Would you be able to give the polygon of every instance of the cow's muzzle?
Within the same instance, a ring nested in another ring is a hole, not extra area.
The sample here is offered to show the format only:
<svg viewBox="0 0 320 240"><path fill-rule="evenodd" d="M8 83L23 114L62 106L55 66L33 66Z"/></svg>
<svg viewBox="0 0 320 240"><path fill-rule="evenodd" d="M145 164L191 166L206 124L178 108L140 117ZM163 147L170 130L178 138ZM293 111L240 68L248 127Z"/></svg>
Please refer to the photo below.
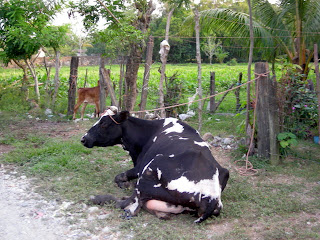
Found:
<svg viewBox="0 0 320 240"><path fill-rule="evenodd" d="M84 135L81 139L81 143L86 147L88 148L92 148L93 147L92 140L91 142L87 135Z"/></svg>

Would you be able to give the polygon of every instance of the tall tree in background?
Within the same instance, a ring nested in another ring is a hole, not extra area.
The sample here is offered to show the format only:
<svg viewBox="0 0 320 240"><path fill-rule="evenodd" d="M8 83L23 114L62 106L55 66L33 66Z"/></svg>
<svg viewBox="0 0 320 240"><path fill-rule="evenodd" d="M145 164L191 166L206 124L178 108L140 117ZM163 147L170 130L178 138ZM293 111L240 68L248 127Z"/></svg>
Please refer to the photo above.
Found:
<svg viewBox="0 0 320 240"><path fill-rule="evenodd" d="M54 90L51 103L51 107L54 108L55 106L56 99L60 85L60 75L59 77L60 69L60 48L66 43L67 37L68 39L67 34L70 30L68 25L64 25L64 26L51 26L45 29L45 31L47 31L46 35L50 36L50 37L43 40L48 42L45 44L47 47L51 47L54 51L55 59L55 69L54 86Z"/></svg>
<svg viewBox="0 0 320 240"><path fill-rule="evenodd" d="M165 31L165 40L168 44L167 45L167 51L159 50L163 52L163 54L161 57L161 63L162 61L161 68L161 75L159 85L159 100L160 108L165 108L164 107L164 92L163 87L165 79L165 70L167 61L167 57L169 52L170 47L169 40L169 34L170 30L171 20L173 14L176 9L181 7L184 3L187 7L190 1L188 0L164 0L165 7L167 14L166 26ZM160 111L160 116L164 118L165 117L165 113L164 109L163 109L161 110ZM164 47L163 45L162 43L162 47Z"/></svg>
<svg viewBox="0 0 320 240"><path fill-rule="evenodd" d="M280 0L277 6L270 4L268 0L252 0L253 14L253 29L255 36L255 41L254 45L257 47L261 46L264 55L269 57L265 60L274 61L278 54L286 54L290 62L300 65L300 72L307 76L309 69L309 63L312 57L313 42L318 40L315 33L320 32L320 1L316 0ZM249 37L249 15L245 13L237 12L230 9L219 8L202 11L200 12L201 24L204 30L213 30L222 31L226 34L233 36Z"/></svg>
<svg viewBox="0 0 320 240"><path fill-rule="evenodd" d="M137 0L133 1L133 5L124 5L125 1L111 0L99 0L93 5L87 0L83 0L71 4L72 11L78 12L85 17L83 23L87 29L92 29L99 19L103 19L107 21L107 28L99 32L100 38L106 45L115 44L115 46L126 44L128 47L128 51L125 76L126 88L123 101L125 109L130 111L133 110L136 101L137 93L137 77L139 66L142 60L142 53L146 45L144 41L144 38L148 30L151 19L151 15L155 8L153 4L152 0Z"/></svg>
<svg viewBox="0 0 320 240"><path fill-rule="evenodd" d="M17 0L0 1L0 57L7 65L10 61L14 61L17 65L23 69L24 75L22 83L22 89L24 97L28 100L28 79L27 68L29 69L34 79L35 92L37 101L40 101L40 96L37 75L36 75L32 60L32 55L36 54L40 48L48 43L47 39L51 37L51 32L48 30L49 22L61 7L60 1L51 2L43 1L37 1L36 5L35 2L30 0L25 1Z"/></svg>
<svg viewBox="0 0 320 240"><path fill-rule="evenodd" d="M140 64L142 60L142 55L144 48L145 50L145 46L144 40L139 41L130 43L130 51L127 62L125 79L127 88L127 92L124 99L125 109L129 111L133 110L136 101L137 95L137 76ZM148 1L144 0L136 0L134 4L138 12L137 16L138 16L132 24L135 28L143 34L146 34L151 20L151 15L155 8L153 4L152 0Z"/></svg>

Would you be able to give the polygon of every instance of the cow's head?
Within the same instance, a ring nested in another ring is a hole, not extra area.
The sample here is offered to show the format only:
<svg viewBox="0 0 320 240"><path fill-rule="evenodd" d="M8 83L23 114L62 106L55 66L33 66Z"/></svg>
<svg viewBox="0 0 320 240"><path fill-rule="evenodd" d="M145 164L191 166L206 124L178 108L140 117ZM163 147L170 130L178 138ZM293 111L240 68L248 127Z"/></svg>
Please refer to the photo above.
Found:
<svg viewBox="0 0 320 240"><path fill-rule="evenodd" d="M103 147L116 145L117 144L121 144L122 132L121 124L127 119L129 115L129 111L123 111L118 114L110 109L107 109L101 117L89 130L86 134L82 137L81 142L85 147L91 148L95 146Z"/></svg>

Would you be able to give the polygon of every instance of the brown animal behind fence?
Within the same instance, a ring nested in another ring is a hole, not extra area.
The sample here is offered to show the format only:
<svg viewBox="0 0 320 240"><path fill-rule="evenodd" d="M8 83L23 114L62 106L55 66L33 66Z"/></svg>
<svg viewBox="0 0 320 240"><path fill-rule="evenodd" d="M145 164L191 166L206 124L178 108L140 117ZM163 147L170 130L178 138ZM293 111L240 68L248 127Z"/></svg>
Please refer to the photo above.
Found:
<svg viewBox="0 0 320 240"><path fill-rule="evenodd" d="M100 89L99 80L98 82L98 86L90 88L79 88L78 91L78 99L74 109L73 118L74 119L76 119L76 114L78 110L82 103L85 104L82 106L81 115L81 119L83 119L84 114L87 104L91 104L95 105L95 117L98 117L100 112L100 102L99 98L100 96ZM108 91L106 88L106 96L108 95Z"/></svg>

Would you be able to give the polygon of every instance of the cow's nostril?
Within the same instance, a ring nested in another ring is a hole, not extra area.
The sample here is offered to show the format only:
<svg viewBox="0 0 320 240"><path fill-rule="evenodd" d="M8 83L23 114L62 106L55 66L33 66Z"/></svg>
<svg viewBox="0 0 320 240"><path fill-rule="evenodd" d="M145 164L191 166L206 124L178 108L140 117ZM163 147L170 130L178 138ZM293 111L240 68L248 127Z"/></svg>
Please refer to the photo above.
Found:
<svg viewBox="0 0 320 240"><path fill-rule="evenodd" d="M84 144L85 144L86 141L84 137L81 138L81 143Z"/></svg>

